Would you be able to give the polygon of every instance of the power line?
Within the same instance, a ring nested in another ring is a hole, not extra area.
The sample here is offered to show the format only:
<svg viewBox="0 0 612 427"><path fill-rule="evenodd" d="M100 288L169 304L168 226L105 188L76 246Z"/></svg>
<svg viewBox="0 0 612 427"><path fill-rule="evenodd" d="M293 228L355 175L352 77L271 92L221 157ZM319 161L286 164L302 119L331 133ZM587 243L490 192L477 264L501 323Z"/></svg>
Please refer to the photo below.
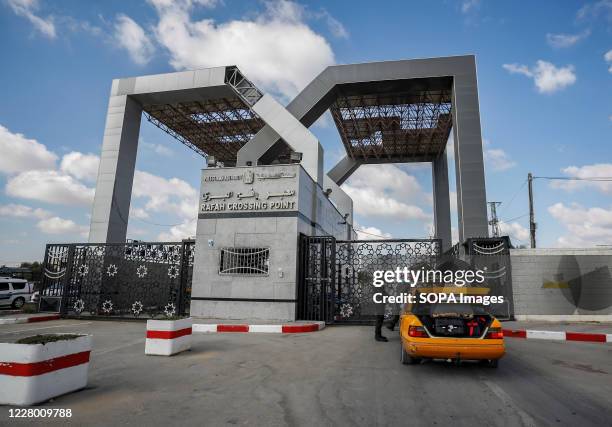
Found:
<svg viewBox="0 0 612 427"><path fill-rule="evenodd" d="M189 224L192 223L198 219L196 218L195 218L191 220L180 223L170 224L165 224L157 223L145 220L141 218L135 217L136 220L152 225L156 226L165 227L171 227Z"/></svg>
<svg viewBox="0 0 612 427"><path fill-rule="evenodd" d="M505 206L504 211L506 211L510 206L514 200L527 183L527 179L525 179L519 188L514 194L508 203L503 206Z"/></svg>
<svg viewBox="0 0 612 427"><path fill-rule="evenodd" d="M501 219L500 218L499 222L507 223L511 223L510 222L524 217L529 215L529 213L525 213L525 214L515 217L512 218L507 220Z"/></svg>
<svg viewBox="0 0 612 427"><path fill-rule="evenodd" d="M612 177L598 177L592 178L570 177L559 177L537 176L533 176L532 179L536 179L559 180L571 180L582 181L605 182L612 182Z"/></svg>
<svg viewBox="0 0 612 427"><path fill-rule="evenodd" d="M354 228L355 231L370 235L384 239L388 239L391 237L389 236L383 236L372 233L356 228Z"/></svg>

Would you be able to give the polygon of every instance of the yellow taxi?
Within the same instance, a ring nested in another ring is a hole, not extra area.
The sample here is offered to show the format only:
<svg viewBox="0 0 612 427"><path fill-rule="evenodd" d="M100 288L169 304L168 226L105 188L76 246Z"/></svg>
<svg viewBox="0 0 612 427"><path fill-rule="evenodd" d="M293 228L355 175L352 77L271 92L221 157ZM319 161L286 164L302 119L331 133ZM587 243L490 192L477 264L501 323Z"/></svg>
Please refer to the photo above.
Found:
<svg viewBox="0 0 612 427"><path fill-rule="evenodd" d="M488 289L480 288L441 288L418 289L415 303L406 305L400 319L401 363L406 364L418 364L424 359L446 359L459 363L464 360L476 360L481 361L494 368L498 367L499 359L505 355L505 348L501 323L493 316L485 311L482 306L472 304L420 302L418 296L419 292L446 294L479 294L488 293Z"/></svg>

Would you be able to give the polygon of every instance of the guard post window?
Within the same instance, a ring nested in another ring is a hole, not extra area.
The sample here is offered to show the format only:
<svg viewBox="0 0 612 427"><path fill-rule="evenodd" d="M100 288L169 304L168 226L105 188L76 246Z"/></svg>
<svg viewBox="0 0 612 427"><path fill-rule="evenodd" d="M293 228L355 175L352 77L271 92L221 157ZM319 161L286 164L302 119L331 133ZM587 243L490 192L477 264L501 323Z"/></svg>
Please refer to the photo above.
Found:
<svg viewBox="0 0 612 427"><path fill-rule="evenodd" d="M270 248L222 248L220 252L220 257L219 274L224 275L237 275L260 276L267 276L269 272L269 262Z"/></svg>

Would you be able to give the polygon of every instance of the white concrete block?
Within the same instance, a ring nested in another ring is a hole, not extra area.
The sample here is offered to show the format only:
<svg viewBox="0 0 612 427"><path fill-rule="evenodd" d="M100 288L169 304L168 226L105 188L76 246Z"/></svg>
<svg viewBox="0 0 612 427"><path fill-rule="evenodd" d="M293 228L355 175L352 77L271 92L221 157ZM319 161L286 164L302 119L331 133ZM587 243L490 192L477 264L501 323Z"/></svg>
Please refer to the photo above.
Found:
<svg viewBox="0 0 612 427"><path fill-rule="evenodd" d="M534 339L555 340L565 340L566 336L565 332L551 331L526 330L527 339Z"/></svg>
<svg viewBox="0 0 612 427"><path fill-rule="evenodd" d="M147 331L145 347L145 354L150 355L161 355L168 356L191 349L192 327L192 318L186 318L175 320L147 320Z"/></svg>
<svg viewBox="0 0 612 427"><path fill-rule="evenodd" d="M89 362L89 356L92 346L92 335L84 335L75 339L33 345L27 344L0 343L0 372L6 369L6 374L0 373L0 404L27 405L43 402L54 397L83 388L87 385L87 381ZM65 364L68 359L74 364L65 368L48 370L61 359ZM10 366L14 364L25 364L30 365L25 369Z"/></svg>

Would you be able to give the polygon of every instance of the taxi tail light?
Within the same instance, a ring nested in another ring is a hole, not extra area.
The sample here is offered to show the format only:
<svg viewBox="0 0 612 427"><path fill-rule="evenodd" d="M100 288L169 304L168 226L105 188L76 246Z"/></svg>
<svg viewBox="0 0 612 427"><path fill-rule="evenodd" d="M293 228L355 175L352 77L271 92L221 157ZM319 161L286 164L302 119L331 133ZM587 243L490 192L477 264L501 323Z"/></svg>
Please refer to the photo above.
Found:
<svg viewBox="0 0 612 427"><path fill-rule="evenodd" d="M417 337L424 338L428 337L428 335L423 326L410 326L409 328L408 335L411 337Z"/></svg>
<svg viewBox="0 0 612 427"><path fill-rule="evenodd" d="M489 328L485 338L488 339L503 339L503 332L501 328Z"/></svg>

